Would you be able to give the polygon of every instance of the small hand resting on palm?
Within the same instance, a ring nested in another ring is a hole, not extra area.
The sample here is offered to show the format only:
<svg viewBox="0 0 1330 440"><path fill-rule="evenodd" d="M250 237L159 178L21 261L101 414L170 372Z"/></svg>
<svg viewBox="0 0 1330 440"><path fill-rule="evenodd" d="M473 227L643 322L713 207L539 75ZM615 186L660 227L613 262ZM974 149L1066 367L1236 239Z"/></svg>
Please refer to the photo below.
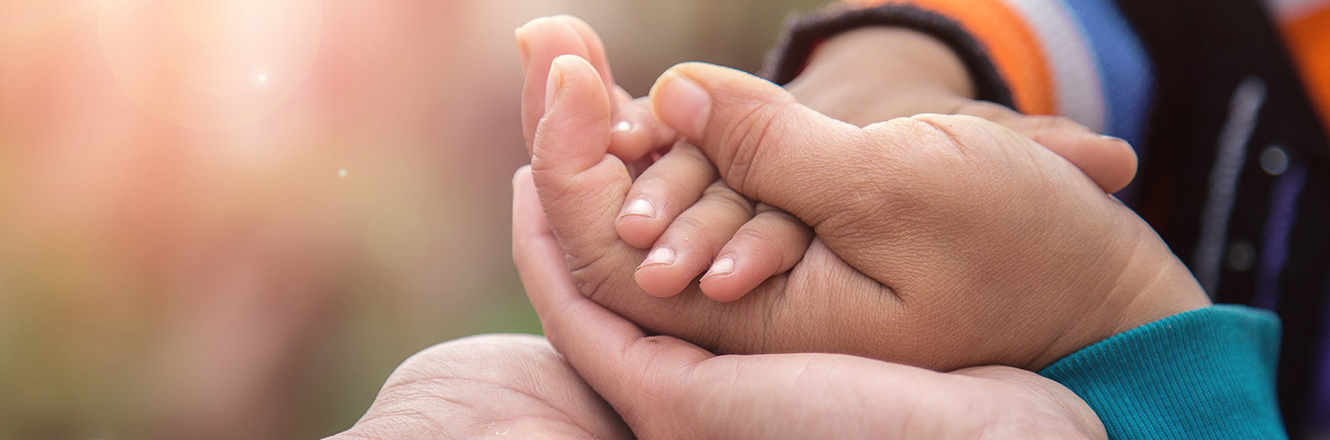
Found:
<svg viewBox="0 0 1330 440"><path fill-rule="evenodd" d="M856 127L802 104L786 89L741 72L696 62L674 66L658 80L649 97L632 100L615 86L595 33L579 21L553 17L518 30L528 72L524 114L531 142L533 179L552 230L562 246L574 280L584 295L652 332L673 335L720 353L832 352L857 355L944 371L983 365L1005 365L1035 370L1090 344L1145 323L1209 304L1189 273L1144 221L1109 195L1129 181L1136 162L1128 145L1071 124L1052 124L973 101L947 105L963 115L921 114ZM577 41L576 50L559 51L558 38Z"/></svg>

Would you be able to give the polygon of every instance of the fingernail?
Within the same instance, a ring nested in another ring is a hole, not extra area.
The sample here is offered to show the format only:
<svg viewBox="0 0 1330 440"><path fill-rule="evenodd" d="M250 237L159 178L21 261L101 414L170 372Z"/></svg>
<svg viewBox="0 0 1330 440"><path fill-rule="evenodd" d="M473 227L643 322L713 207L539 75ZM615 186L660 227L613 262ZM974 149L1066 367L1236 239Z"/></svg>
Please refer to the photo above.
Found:
<svg viewBox="0 0 1330 440"><path fill-rule="evenodd" d="M733 272L735 268L735 261L730 257L726 256L720 258L715 261L708 271L703 277L704 278L716 275L725 275Z"/></svg>
<svg viewBox="0 0 1330 440"><path fill-rule="evenodd" d="M552 63L550 68L545 96L545 113L549 112L558 98L558 94L561 92L563 79L561 69L559 65L561 59L555 58Z"/></svg>
<svg viewBox="0 0 1330 440"><path fill-rule="evenodd" d="M649 201L643 198L638 198L628 204L620 215L622 217L629 215L637 215L652 218L656 216L654 205Z"/></svg>
<svg viewBox="0 0 1330 440"><path fill-rule="evenodd" d="M625 119L620 121L613 125L611 129L611 133L622 132L627 132L633 130L633 124L629 121Z"/></svg>
<svg viewBox="0 0 1330 440"><path fill-rule="evenodd" d="M639 268L654 265L673 265L676 257L674 251L667 247L662 246L657 248L650 252Z"/></svg>
<svg viewBox="0 0 1330 440"><path fill-rule="evenodd" d="M1122 138L1110 135L1099 135L1100 138L1105 140L1114 141L1126 142L1126 140Z"/></svg>
<svg viewBox="0 0 1330 440"><path fill-rule="evenodd" d="M661 120L679 130L686 136L692 139L700 139L704 132L709 115L711 101L708 93L703 87L694 81L680 74L668 72L652 92L653 102L653 108Z"/></svg>

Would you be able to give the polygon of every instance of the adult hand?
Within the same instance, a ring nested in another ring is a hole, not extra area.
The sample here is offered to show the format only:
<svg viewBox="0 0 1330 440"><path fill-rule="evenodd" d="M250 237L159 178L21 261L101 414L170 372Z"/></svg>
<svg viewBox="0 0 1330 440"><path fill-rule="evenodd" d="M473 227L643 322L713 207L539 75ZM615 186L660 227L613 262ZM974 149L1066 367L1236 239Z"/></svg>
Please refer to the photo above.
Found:
<svg viewBox="0 0 1330 440"><path fill-rule="evenodd" d="M703 197L704 193L729 193L723 183L713 184L717 174L704 156L691 147L668 149L678 133L658 121L644 99L632 99L614 83L601 41L589 25L573 17L560 16L536 19L516 31L527 82L524 94L524 128L530 149L537 121L543 113L549 64L557 55L572 54L590 60L611 93L612 124L609 151L624 160L635 180L615 226L624 241L638 248L654 248L653 256L674 258L648 258L635 272L636 281L648 294L667 297L681 292L705 270L698 288L707 296L718 301L734 301L751 291L772 275L788 272L806 251L812 234L806 225L781 210L759 203L752 209L730 209L725 197ZM803 102L834 117L860 125L925 112L944 112L981 116L1030 137L1071 161L1109 193L1124 187L1135 173L1135 156L1129 145L1119 139L1104 137L1063 117L1022 115L996 104L973 100L970 80L959 59L943 44L926 35L899 28L872 27L844 32L822 43L798 78L787 86ZM646 152L668 150L664 157Z"/></svg>
<svg viewBox="0 0 1330 440"><path fill-rule="evenodd" d="M785 209L816 228L818 236L794 269L765 283L742 301L720 305L702 299L694 287L676 298L654 298L639 291L630 273L646 252L619 241L612 225L632 181L622 161L608 153L610 114L609 96L594 67L579 57L556 58L548 84L547 111L534 132L533 174L553 230L563 245L575 278L586 295L654 332L673 335L723 353L828 351L861 355L943 370L996 363L1034 370L1100 339L1171 314L1203 306L1206 301L1189 274L1145 224L1068 162L1022 136L977 118L928 116L861 128L830 119L798 104L784 90L760 79L723 68L693 64L677 67L656 85L655 113L703 147L732 188L751 198ZM668 87L693 82L692 95L674 95ZM738 207L747 201L742 197L716 194ZM699 98L706 109L693 106L680 96Z"/></svg>
<svg viewBox="0 0 1330 440"><path fill-rule="evenodd" d="M1131 211L1103 192L1066 160L1025 137L983 119L966 116L922 115L858 127L837 121L800 104L785 90L748 74L712 65L691 62L671 68L656 84L651 95L657 115L708 154L729 186L745 196L784 209L813 227L821 241L853 267L887 287L904 308L885 329L908 332L921 338L943 334L929 342L992 349L998 363L1037 368L1098 340L1163 317L1208 305L1208 300L1190 274L1150 228Z"/></svg>
<svg viewBox="0 0 1330 440"><path fill-rule="evenodd" d="M514 178L514 259L549 340L585 380L620 414L638 438L742 439L863 438L932 439L1066 438L1103 439L1107 434L1093 411L1065 387L1029 372L1009 367L979 367L944 373L846 355L824 354L794 354L717 356L683 340L667 336L647 336L639 327L583 296L564 263L564 251L545 218L530 171L524 168Z"/></svg>
<svg viewBox="0 0 1330 440"><path fill-rule="evenodd" d="M389 378L366 414L352 427L328 440L392 440L497 437L541 437L618 439L643 438L917 438L1107 438L1101 425L1091 410L1064 387L1028 372L1006 367L978 367L947 374L849 356L809 354L716 357L698 347L671 337L646 337L639 328L581 296L563 262L563 252L545 220L528 170L522 169L514 179L514 255L527 290L550 337L567 356L567 361L537 336L489 335L455 340L426 349L406 360ZM615 410L622 412L631 424L626 425ZM613 409L596 392L604 393Z"/></svg>
<svg viewBox="0 0 1330 440"><path fill-rule="evenodd" d="M632 439L632 434L617 415L542 338L526 335L482 335L443 343L422 351L403 362L389 378L366 414L353 427L327 440L428 440L444 438L507 438Z"/></svg>

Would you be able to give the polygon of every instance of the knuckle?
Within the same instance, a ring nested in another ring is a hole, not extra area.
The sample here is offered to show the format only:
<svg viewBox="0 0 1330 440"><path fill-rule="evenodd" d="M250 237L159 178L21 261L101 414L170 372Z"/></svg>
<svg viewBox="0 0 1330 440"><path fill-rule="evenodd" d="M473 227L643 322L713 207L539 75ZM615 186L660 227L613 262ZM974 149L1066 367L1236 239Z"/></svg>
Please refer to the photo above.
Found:
<svg viewBox="0 0 1330 440"><path fill-rule="evenodd" d="M956 118L967 118L963 116L917 115L906 118L899 118L889 121L901 144L918 147L927 146L924 150L930 153L935 153L940 151L955 152L968 159L972 152L970 147L962 141L960 135L951 123ZM936 154L928 154L922 157L938 158Z"/></svg>
<svg viewBox="0 0 1330 440"><path fill-rule="evenodd" d="M723 213L737 217L749 218L754 215L754 206L748 199L727 186L722 182L719 181L709 186L704 192L703 197L711 203L718 204L716 210Z"/></svg>
<svg viewBox="0 0 1330 440"><path fill-rule="evenodd" d="M708 226L711 222L704 221L700 216L686 214L678 217L674 221L666 230L664 241L683 241L698 235L699 232L707 230Z"/></svg>
<svg viewBox="0 0 1330 440"><path fill-rule="evenodd" d="M757 227L744 227L737 231L730 241L737 243L744 243L745 245L760 249L770 247L774 242L773 237L779 235L770 230L759 226Z"/></svg>
<svg viewBox="0 0 1330 440"><path fill-rule="evenodd" d="M785 211L769 205L761 204L756 207L756 217L760 217L765 221L775 222L775 224L780 225L803 229L807 227L800 219Z"/></svg>
<svg viewBox="0 0 1330 440"><path fill-rule="evenodd" d="M614 289L606 287L616 285L612 281L617 273L614 268L606 267L607 262L604 258L586 259L577 259L568 257L570 275L579 291L587 298L601 305L611 306L614 295Z"/></svg>
<svg viewBox="0 0 1330 440"><path fill-rule="evenodd" d="M671 154L676 155L687 161L694 166L701 167L712 167L711 161L700 148L685 140L680 140L673 145L667 154Z"/></svg>
<svg viewBox="0 0 1330 440"><path fill-rule="evenodd" d="M635 195L646 195L653 196L662 195L671 192L672 188L684 185L679 180L678 176L668 176L658 172L649 172L653 169L648 168L648 172L645 172L633 182L632 191Z"/></svg>
<svg viewBox="0 0 1330 440"><path fill-rule="evenodd" d="M742 192L747 186L747 182L751 177L754 165L763 147L769 141L773 131L780 124L780 116L788 104L755 103L746 108L723 133L719 141L728 148L728 156L723 158L726 162L725 179Z"/></svg>

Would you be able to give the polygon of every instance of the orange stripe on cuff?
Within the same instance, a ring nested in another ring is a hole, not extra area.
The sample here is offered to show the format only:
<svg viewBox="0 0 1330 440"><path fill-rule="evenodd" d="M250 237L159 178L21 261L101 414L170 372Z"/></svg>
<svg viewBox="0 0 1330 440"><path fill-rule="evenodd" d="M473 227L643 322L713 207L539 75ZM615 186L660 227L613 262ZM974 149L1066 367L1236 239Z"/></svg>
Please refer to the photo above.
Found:
<svg viewBox="0 0 1330 440"><path fill-rule="evenodd" d="M1018 111L1029 114L1057 114L1056 92L1048 62L1034 33L1019 14L1001 2L990 0L844 0L848 5L865 8L891 4L909 5L947 17L957 22L979 42L985 47L992 62L1010 87Z"/></svg>
<svg viewBox="0 0 1330 440"><path fill-rule="evenodd" d="M1321 118L1323 130L1330 132L1330 6L1301 16L1288 22L1282 28L1282 32L1292 54L1308 93Z"/></svg>

